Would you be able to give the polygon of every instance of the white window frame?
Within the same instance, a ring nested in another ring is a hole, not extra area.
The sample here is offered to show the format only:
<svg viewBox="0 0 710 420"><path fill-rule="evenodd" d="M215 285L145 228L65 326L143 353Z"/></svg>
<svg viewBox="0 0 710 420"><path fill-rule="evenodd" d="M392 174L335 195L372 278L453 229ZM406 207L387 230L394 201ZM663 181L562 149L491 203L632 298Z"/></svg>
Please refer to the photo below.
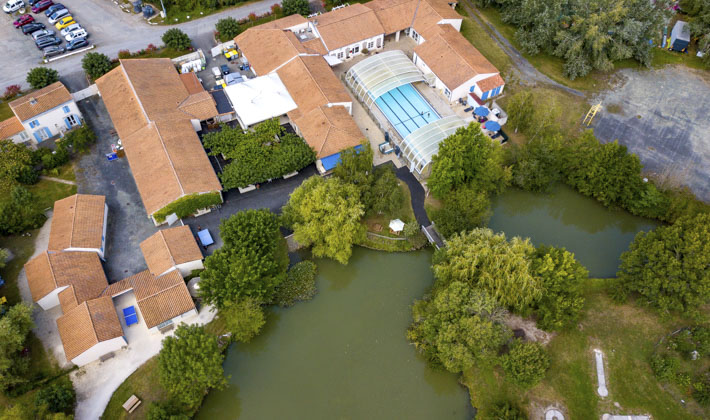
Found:
<svg viewBox="0 0 710 420"><path fill-rule="evenodd" d="M72 114L71 114L66 117L69 121L70 125L73 127L77 125L79 125L79 120L76 115Z"/></svg>

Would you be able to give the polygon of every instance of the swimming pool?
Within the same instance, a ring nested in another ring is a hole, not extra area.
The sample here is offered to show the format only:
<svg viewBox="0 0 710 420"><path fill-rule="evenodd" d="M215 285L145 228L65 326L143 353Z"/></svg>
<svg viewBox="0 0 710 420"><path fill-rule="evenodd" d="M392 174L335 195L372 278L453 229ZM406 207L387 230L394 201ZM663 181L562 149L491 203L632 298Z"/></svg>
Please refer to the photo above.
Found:
<svg viewBox="0 0 710 420"><path fill-rule="evenodd" d="M440 118L430 105L411 84L406 84L391 90L377 98L375 102L380 110L382 111L398 133L403 139L412 132Z"/></svg>

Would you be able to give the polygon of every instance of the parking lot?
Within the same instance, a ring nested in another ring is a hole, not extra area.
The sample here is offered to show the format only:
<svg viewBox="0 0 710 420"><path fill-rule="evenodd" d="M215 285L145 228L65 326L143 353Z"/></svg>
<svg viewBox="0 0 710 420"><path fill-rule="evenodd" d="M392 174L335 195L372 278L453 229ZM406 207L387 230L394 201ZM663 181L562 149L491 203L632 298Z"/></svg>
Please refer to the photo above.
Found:
<svg viewBox="0 0 710 420"><path fill-rule="evenodd" d="M686 185L702 200L710 203L710 95L710 78L707 73L679 66L673 67L669 66L662 69L638 71L623 70L618 86L603 92L594 102L602 101L605 110L595 117L594 132L601 141L608 142L617 140L628 147L630 152L637 154L644 166L645 172L669 182L673 185Z"/></svg>

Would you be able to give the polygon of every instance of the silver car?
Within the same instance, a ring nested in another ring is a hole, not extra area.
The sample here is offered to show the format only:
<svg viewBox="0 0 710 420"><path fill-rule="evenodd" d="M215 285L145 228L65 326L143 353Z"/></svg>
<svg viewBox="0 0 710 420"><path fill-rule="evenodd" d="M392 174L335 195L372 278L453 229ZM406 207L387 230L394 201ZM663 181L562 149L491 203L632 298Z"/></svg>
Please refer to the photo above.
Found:
<svg viewBox="0 0 710 420"><path fill-rule="evenodd" d="M45 29L44 30L40 30L33 33L32 34L33 40L37 41L39 38L56 35L55 34L55 32L51 30Z"/></svg>
<svg viewBox="0 0 710 420"><path fill-rule="evenodd" d="M62 37L66 36L69 33L82 28L79 23L74 23L61 30L60 34L61 32Z"/></svg>
<svg viewBox="0 0 710 420"><path fill-rule="evenodd" d="M48 20L50 24L54 25L55 24L62 18L69 15L69 10L65 8L66 9L62 9L55 12L50 16Z"/></svg>
<svg viewBox="0 0 710 420"><path fill-rule="evenodd" d="M59 55L65 52L65 51L64 47L60 46L50 46L43 49L43 58L47 58Z"/></svg>

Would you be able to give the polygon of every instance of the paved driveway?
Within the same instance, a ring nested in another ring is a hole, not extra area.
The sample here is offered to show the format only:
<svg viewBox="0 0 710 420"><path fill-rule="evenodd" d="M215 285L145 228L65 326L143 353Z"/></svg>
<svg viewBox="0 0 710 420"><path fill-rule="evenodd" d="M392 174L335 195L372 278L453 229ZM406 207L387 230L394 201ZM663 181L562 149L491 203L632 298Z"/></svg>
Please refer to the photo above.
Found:
<svg viewBox="0 0 710 420"><path fill-rule="evenodd" d="M710 203L710 77L705 73L681 67L666 67L662 69L641 71L623 70L619 86L602 93L597 100L601 100L605 108L595 119L594 132L601 141L608 142L617 139L640 157L646 172L670 181L674 185L686 185L702 200Z"/></svg>
<svg viewBox="0 0 710 420"><path fill-rule="evenodd" d="M149 25L138 15L125 13L110 0L61 0L80 24L88 29L91 41L98 47L94 50L116 58L119 50L137 51L144 48L149 44L162 45L161 36L170 26ZM2 72L0 72L0 90L11 84L20 84L26 88L25 76L28 70L41 64L40 54L32 41L13 28L11 16L3 15L0 19L0 38L3 42ZM280 0L263 0L218 13L199 19L175 25L190 36L198 47L212 46L210 41L217 21L227 15L238 19L246 18L251 12L259 15L268 12L273 4ZM58 70L63 81L66 79L72 90L80 89L84 79L81 63L82 53L47 64L52 68ZM46 17L40 12L38 21L48 24Z"/></svg>

